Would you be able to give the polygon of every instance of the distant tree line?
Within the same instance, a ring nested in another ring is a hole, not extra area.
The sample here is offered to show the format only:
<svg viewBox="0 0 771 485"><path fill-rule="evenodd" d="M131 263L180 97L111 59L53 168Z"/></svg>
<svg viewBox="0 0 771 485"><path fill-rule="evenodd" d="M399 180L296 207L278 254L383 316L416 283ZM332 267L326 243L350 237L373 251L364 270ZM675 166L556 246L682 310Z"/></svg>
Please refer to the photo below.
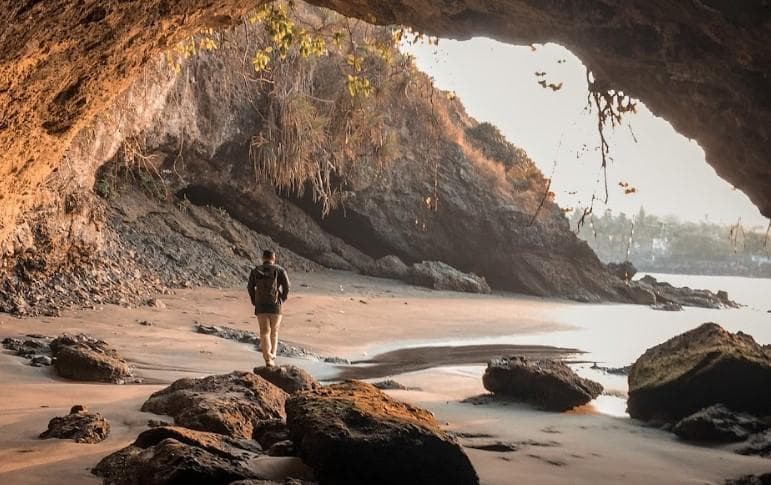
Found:
<svg viewBox="0 0 771 485"><path fill-rule="evenodd" d="M586 218L578 233L579 237L587 242L603 262L620 262L628 259L641 271L693 274L771 277L771 242L765 228L746 228L739 224L732 226L706 222L692 222L682 221L673 216L661 217L647 214L642 207L636 215L629 216L622 212L615 214L609 210L600 216L596 214ZM570 217L571 227L577 228L582 211L576 209Z"/></svg>

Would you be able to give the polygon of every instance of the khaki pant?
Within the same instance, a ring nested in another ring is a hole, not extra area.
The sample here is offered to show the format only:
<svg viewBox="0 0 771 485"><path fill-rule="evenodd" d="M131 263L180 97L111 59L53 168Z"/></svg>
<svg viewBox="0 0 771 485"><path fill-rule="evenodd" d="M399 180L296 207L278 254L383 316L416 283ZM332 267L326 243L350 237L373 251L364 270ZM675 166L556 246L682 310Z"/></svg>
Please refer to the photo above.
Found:
<svg viewBox="0 0 771 485"><path fill-rule="evenodd" d="M282 314L273 314L263 313L257 315L260 331L260 340L261 350L266 363L275 359L278 348L278 332L282 318Z"/></svg>

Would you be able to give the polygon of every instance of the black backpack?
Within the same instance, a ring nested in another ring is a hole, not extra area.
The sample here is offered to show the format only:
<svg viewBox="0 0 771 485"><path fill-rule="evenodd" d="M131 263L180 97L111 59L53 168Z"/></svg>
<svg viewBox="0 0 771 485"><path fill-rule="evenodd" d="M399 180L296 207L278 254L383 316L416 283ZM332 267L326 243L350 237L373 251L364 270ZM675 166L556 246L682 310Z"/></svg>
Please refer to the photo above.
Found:
<svg viewBox="0 0 771 485"><path fill-rule="evenodd" d="M254 269L255 277L255 304L278 304L279 300L278 281L278 267L272 266L267 266L263 265Z"/></svg>

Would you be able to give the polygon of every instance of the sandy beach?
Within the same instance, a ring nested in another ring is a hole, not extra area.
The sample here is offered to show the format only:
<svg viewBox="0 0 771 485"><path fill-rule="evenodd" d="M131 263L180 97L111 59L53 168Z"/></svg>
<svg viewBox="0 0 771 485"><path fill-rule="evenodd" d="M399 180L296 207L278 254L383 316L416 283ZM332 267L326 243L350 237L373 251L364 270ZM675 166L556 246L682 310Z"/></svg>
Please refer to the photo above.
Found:
<svg viewBox="0 0 771 485"><path fill-rule="evenodd" d="M505 452L485 451L468 447L467 451L484 484L543 483L719 484L729 477L771 471L771 460L739 455L724 447L704 447L683 443L670 433L647 427L623 415L623 383L613 376L607 379L618 392L565 414L543 412L521 404L474 404L463 400L484 393L480 377L485 359L517 349L493 341L507 337L521 338L525 351L582 358L583 341L570 341L576 327L554 315L575 312L582 304L506 294L472 295L427 290L392 281L336 272L295 274L281 339L325 355L339 356L355 361L377 360L391 366L372 375L392 378L416 391L388 391L393 397L430 409L449 430L461 434L463 444L472 446L506 442L517 450ZM192 289L159 296L167 308L126 308L114 306L66 313L61 317L17 319L0 313L0 338L32 333L53 336L81 331L108 341L134 365L144 384L115 385L71 382L54 376L51 369L30 367L25 360L4 351L0 354L0 459L0 484L101 483L89 470L105 455L126 445L157 416L137 410L150 394L176 379L251 369L262 361L252 346L194 332L194 324L220 325L256 331L245 289ZM111 422L111 436L104 442L94 445L36 438L52 417L65 414L74 403L102 413ZM342 369L316 361L279 358L279 363L297 364L324 380L339 378ZM491 343L467 351L445 348L448 342L465 342L491 338ZM431 343L439 349L415 365L419 353L397 350ZM273 458L264 465L278 469L288 464ZM600 309L612 313L625 305L607 305ZM705 314L693 311L688 318L699 319ZM764 336L756 336L761 343L769 343ZM714 320L724 314L713 310Z"/></svg>

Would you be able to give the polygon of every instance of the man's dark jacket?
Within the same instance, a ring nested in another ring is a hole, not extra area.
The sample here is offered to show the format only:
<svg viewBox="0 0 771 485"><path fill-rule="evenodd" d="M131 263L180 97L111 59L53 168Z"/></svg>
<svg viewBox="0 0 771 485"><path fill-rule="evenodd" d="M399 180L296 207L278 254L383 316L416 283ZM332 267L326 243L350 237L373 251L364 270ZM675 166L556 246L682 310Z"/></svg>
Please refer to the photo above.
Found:
<svg viewBox="0 0 771 485"><path fill-rule="evenodd" d="M286 270L281 266L269 263L264 263L251 271L247 288L252 303L255 307L255 315L260 314L281 314L281 304L287 300L290 286ZM279 293L279 301L275 304L258 304L256 301L256 291L255 287L260 272L273 269L277 269L277 282Z"/></svg>

